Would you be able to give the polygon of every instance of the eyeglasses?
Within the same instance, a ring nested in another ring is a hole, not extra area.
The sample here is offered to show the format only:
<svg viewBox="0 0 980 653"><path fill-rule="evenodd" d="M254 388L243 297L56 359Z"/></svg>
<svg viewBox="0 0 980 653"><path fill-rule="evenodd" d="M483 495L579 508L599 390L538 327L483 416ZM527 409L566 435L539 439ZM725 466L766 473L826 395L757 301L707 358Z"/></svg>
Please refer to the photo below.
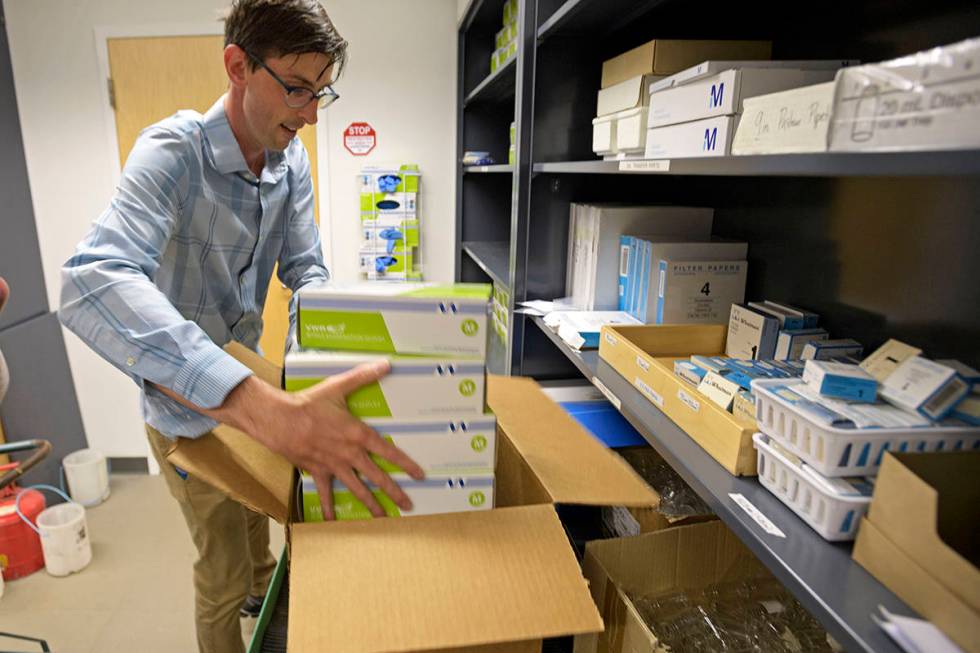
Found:
<svg viewBox="0 0 980 653"><path fill-rule="evenodd" d="M306 106L311 102L316 101L320 109L326 108L339 99L339 94L328 84L317 94L308 88L289 85L285 82L259 58L250 53L246 52L247 56L264 70L283 87L286 92L285 100L288 107L299 109Z"/></svg>

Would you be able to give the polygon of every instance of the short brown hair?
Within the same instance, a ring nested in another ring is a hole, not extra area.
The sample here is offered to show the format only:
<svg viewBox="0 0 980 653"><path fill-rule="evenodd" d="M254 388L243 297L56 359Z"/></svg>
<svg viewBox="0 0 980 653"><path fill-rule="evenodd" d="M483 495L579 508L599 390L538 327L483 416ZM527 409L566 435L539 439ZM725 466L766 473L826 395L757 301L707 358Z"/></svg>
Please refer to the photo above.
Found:
<svg viewBox="0 0 980 653"><path fill-rule="evenodd" d="M325 10L317 0L234 0L225 19L225 46L236 44L251 55L261 59L292 54L319 53L327 55L334 66L333 77L337 79L346 62L348 43L340 36ZM256 65L249 57L249 67L254 70Z"/></svg>

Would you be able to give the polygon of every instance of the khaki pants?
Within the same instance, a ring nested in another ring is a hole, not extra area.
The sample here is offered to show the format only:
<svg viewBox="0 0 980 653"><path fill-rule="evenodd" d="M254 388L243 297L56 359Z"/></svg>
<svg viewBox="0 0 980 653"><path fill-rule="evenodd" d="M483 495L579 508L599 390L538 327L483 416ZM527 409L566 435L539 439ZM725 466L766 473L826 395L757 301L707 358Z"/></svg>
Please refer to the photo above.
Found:
<svg viewBox="0 0 980 653"><path fill-rule="evenodd" d="M179 504L199 556L194 565L194 583L196 594L196 624L199 653L242 653L244 649L238 612L247 595L264 597L277 562L270 552L269 525L268 518L245 508L205 482L190 475L184 480L164 457L171 441L147 424L146 429L151 449L172 494Z"/></svg>

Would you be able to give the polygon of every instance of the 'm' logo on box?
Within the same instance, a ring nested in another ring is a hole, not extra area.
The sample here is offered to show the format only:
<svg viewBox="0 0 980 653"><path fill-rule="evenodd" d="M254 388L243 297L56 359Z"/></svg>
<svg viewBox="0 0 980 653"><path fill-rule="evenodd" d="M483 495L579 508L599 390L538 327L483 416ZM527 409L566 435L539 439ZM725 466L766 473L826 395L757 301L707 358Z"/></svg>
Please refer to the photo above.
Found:
<svg viewBox="0 0 980 653"><path fill-rule="evenodd" d="M709 100L709 109L712 109L720 107L723 101L724 87L724 83L716 85L713 84L710 89Z"/></svg>
<svg viewBox="0 0 980 653"><path fill-rule="evenodd" d="M714 151L717 144L717 127L710 129L706 129L704 133L704 140L702 148L703 151Z"/></svg>

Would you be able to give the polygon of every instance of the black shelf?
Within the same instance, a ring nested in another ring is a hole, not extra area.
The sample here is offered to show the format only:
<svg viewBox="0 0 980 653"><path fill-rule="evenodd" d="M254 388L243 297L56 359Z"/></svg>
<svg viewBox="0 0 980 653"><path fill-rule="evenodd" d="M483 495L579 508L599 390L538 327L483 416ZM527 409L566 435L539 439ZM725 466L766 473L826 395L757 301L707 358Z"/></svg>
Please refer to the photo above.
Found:
<svg viewBox="0 0 980 653"><path fill-rule="evenodd" d="M516 81L516 64L517 56L511 58L477 85L463 100L464 107L479 103L501 103L506 100L514 98Z"/></svg>
<svg viewBox="0 0 980 653"><path fill-rule="evenodd" d="M612 398L623 415L705 501L727 525L848 652L898 653L899 649L870 618L880 604L899 614L915 614L911 609L851 559L851 544L827 542L754 478L733 476L712 458L693 440L593 351L588 353L596 365L585 364L582 354L573 350L550 332L540 319L534 319L565 356L591 381ZM741 494L785 534L785 538L769 535L728 496L733 493Z"/></svg>
<svg viewBox="0 0 980 653"><path fill-rule="evenodd" d="M545 325L542 317L533 317L533 321L547 336L555 345L559 347L566 356L576 367L582 374L587 379L591 382L595 376L599 359L597 350L587 350L577 351L568 346L557 334Z"/></svg>
<svg viewBox="0 0 980 653"><path fill-rule="evenodd" d="M508 164L495 164L493 165L485 165L465 166L463 170L465 174L508 173L513 173L513 166Z"/></svg>
<svg viewBox="0 0 980 653"><path fill-rule="evenodd" d="M957 176L980 175L980 149L963 150L874 153L830 153L736 156L638 161L582 161L535 163L532 170L536 173L583 174L632 174L738 176L852 177Z"/></svg>
<svg viewBox="0 0 980 653"><path fill-rule="evenodd" d="M475 241L463 242L463 251L485 272L498 284L509 290L510 286L509 279L509 258L510 246L508 242L504 241L474 242Z"/></svg>
<svg viewBox="0 0 980 653"><path fill-rule="evenodd" d="M539 42L551 37L589 34L595 37L605 35L627 26L641 16L664 4L666 0L565 0L537 30L537 38Z"/></svg>

